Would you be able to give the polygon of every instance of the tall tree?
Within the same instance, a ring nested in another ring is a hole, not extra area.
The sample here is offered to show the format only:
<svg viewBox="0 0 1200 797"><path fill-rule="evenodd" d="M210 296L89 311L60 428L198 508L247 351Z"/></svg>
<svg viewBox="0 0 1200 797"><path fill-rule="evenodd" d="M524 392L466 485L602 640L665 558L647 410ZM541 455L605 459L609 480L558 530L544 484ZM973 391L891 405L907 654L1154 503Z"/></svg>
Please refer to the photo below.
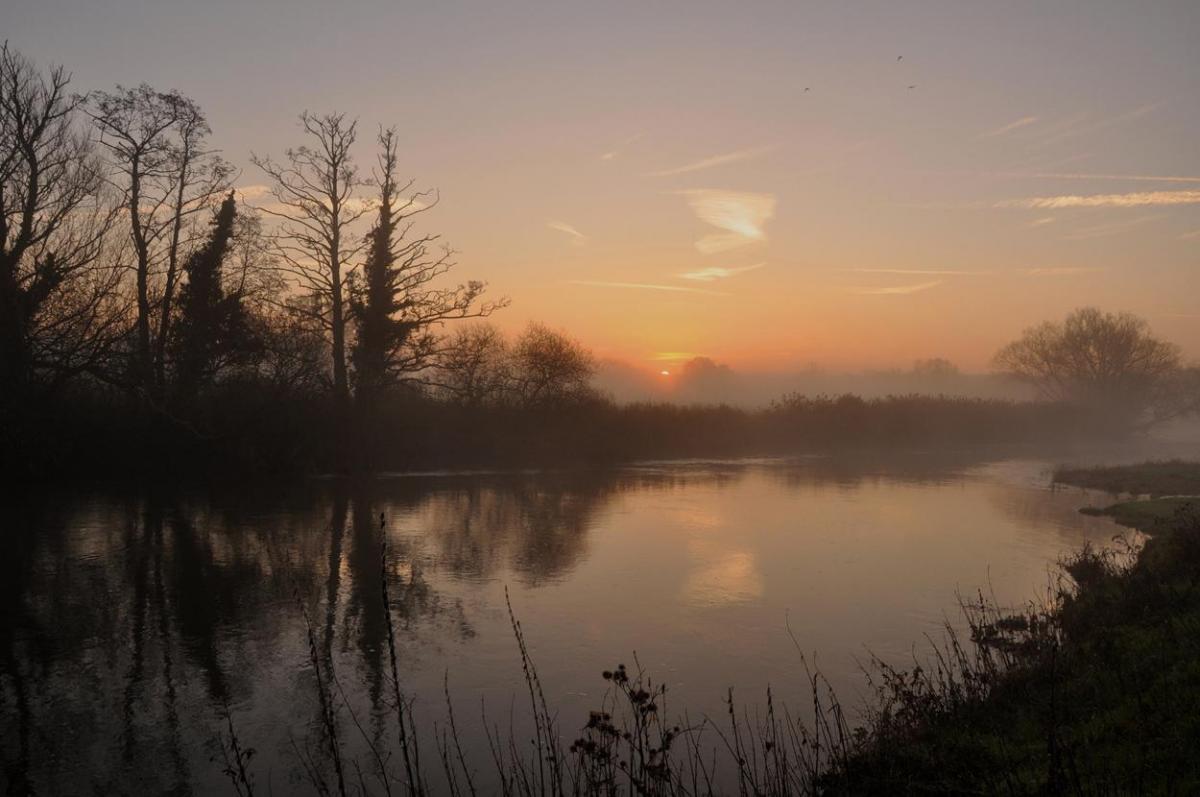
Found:
<svg viewBox="0 0 1200 797"><path fill-rule="evenodd" d="M1106 313L1092 307L1074 310L1061 322L1047 322L1026 330L1019 339L1002 348L995 357L996 364L1005 371L1033 384L1044 398L1078 403L1100 413L1114 423L1128 426L1152 406L1167 384L1175 380L1181 369L1180 348L1154 336L1145 321L1128 313Z"/></svg>
<svg viewBox="0 0 1200 797"><path fill-rule="evenodd" d="M429 368L443 347L438 328L445 321L483 317L506 305L508 301L480 302L487 285L477 280L451 287L435 287L432 283L454 267L453 250L445 246L435 249L439 235L412 235L413 217L437 205L436 192L410 192L413 180L399 186L396 176L398 165L398 144L395 129L386 129L378 135L379 152L375 177L379 190L376 222L367 236L367 257L353 294L353 307L358 333L352 354L357 394L366 400L385 388L404 381Z"/></svg>
<svg viewBox="0 0 1200 797"><path fill-rule="evenodd" d="M208 241L188 257L183 269L186 280L179 293L179 316L174 328L174 367L176 391L183 397L189 397L206 381L212 378L221 362L245 343L246 327L243 317L240 292L226 292L223 279L223 265L230 248L238 213L234 193L230 192L215 215Z"/></svg>
<svg viewBox="0 0 1200 797"><path fill-rule="evenodd" d="M103 195L103 164L95 157L93 143L79 119L83 98L69 92L70 76L60 66L43 73L5 43L0 49L0 392L10 399L22 396L39 376L54 386L80 373L97 369L119 338L121 312L114 298L119 272L105 264L106 240L113 214Z"/></svg>
<svg viewBox="0 0 1200 797"><path fill-rule="evenodd" d="M258 210L280 221L272 239L281 268L312 300L291 305L326 330L331 348L334 393L339 403L348 404L350 393L346 353L348 284L363 242L352 234L353 224L370 210L354 196L363 183L353 159L352 148L356 138L356 123L341 114L314 115L304 112L299 120L311 144L286 150L283 162L255 155L252 160L272 181L271 189L275 202Z"/></svg>
<svg viewBox="0 0 1200 797"><path fill-rule="evenodd" d="M203 234L201 226L193 223L195 215L211 209L229 188L233 170L206 142L211 130L198 104L176 91L161 92L144 83L136 88L118 88L113 92L99 92L93 97L91 114L118 177L114 182L121 192L129 226L136 281L136 328L132 386L146 394L161 395L166 388L166 356L180 267L185 254Z"/></svg>

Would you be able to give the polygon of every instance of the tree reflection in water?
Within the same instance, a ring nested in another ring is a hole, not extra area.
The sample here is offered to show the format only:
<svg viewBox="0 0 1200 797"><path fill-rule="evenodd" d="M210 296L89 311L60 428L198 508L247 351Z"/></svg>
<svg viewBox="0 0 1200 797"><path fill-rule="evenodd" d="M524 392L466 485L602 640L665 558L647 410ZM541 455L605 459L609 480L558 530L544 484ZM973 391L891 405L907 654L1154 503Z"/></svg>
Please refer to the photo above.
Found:
<svg viewBox="0 0 1200 797"><path fill-rule="evenodd" d="M386 572L393 616L403 649L414 652L437 638L470 639L475 629L460 600L441 593L425 575L431 569L462 579L487 579L506 566L530 586L564 575L584 553L591 516L618 490L647 481L644 477L614 474L608 477L507 477L324 481L286 490L215 489L209 492L156 488L133 493L28 493L7 503L6 553L0 563L0 686L3 770L9 792L185 792L221 777L211 759L221 706L267 706L253 714L264 724L277 720L311 722L301 603L313 619L325 665L354 663L346 682L362 677L362 705L375 740L389 733L390 710L385 696L386 632L380 580ZM386 568L379 562L383 532L390 535Z"/></svg>

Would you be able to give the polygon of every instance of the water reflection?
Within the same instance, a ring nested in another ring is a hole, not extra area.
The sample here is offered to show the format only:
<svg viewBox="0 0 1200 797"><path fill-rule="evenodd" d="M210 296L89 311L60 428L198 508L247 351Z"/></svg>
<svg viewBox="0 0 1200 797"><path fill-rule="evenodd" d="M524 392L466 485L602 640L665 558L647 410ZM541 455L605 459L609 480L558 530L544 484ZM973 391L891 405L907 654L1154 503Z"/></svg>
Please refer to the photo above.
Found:
<svg viewBox="0 0 1200 797"><path fill-rule="evenodd" d="M408 688L432 704L446 668L476 707L480 693L503 698L516 681L501 588L510 585L541 654L547 688L571 709L586 674L633 647L646 650L698 700L741 678L757 682L790 672L791 642L781 630L785 610L809 645L858 653L866 643L884 652L919 639L932 612L950 609L945 591L975 551L990 564L1024 574L1012 582L1024 590L1030 568L1086 538L1107 538L1110 528L1076 513L1078 497L1007 483L965 458L920 455L894 461L821 459L750 463L655 463L609 471L327 480L274 489L151 490L132 493L25 493L6 503L5 555L0 562L0 705L4 778L10 793L187 792L222 787L220 767L211 761L220 707L231 705L280 786L295 787L296 744L317 716L308 661L306 615L323 665L335 668L368 738L391 739L383 578L387 583ZM922 561L929 571L893 578L898 562ZM950 547L944 543L951 524L974 525Z"/></svg>

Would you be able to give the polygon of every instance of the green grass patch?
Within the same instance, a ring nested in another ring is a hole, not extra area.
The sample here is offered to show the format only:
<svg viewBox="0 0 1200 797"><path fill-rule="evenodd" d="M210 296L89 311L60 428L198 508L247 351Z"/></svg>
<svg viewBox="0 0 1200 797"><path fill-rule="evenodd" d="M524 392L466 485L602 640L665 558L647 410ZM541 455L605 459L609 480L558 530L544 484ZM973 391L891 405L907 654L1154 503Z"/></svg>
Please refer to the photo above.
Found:
<svg viewBox="0 0 1200 797"><path fill-rule="evenodd" d="M1200 497L1200 462L1171 460L1167 461L1152 461L1132 465L1079 468L1061 467L1055 471L1053 479L1054 484L1063 484L1104 491L1113 494L1145 495L1151 497L1190 495Z"/></svg>
<svg viewBox="0 0 1200 797"><path fill-rule="evenodd" d="M1151 534L1155 533L1164 523L1168 523L1178 513L1188 507L1200 508L1200 498L1177 497L1175 498L1159 498L1121 502L1105 507L1083 507L1080 512L1087 515L1112 517L1119 524Z"/></svg>

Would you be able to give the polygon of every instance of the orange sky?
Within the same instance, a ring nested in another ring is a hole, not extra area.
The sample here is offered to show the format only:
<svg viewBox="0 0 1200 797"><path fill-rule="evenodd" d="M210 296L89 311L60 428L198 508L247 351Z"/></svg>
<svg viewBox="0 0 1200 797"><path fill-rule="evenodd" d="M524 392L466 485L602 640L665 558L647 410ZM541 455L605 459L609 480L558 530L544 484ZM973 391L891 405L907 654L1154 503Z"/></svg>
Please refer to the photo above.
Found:
<svg viewBox="0 0 1200 797"><path fill-rule="evenodd" d="M534 319L568 330L602 356L656 370L700 354L745 370L787 370L813 363L832 368L905 367L917 358L943 356L970 370L985 370L995 349L1029 325L1087 304L1138 313L1195 359L1200 355L1200 6L1191 0L1138 4L1111 2L917 3L445 3L419 8L373 0L328 6L316 2L105 4L50 0L4 6L0 24L13 44L39 60L65 63L85 89L146 81L185 92L208 110L216 144L240 167L242 187L264 182L248 158L301 143L294 117L300 110L344 110L362 120L364 166L376 124L398 124L404 148L403 171L441 191L442 204L421 222L460 250L457 278L482 278L513 303L495 321L512 330Z"/></svg>

